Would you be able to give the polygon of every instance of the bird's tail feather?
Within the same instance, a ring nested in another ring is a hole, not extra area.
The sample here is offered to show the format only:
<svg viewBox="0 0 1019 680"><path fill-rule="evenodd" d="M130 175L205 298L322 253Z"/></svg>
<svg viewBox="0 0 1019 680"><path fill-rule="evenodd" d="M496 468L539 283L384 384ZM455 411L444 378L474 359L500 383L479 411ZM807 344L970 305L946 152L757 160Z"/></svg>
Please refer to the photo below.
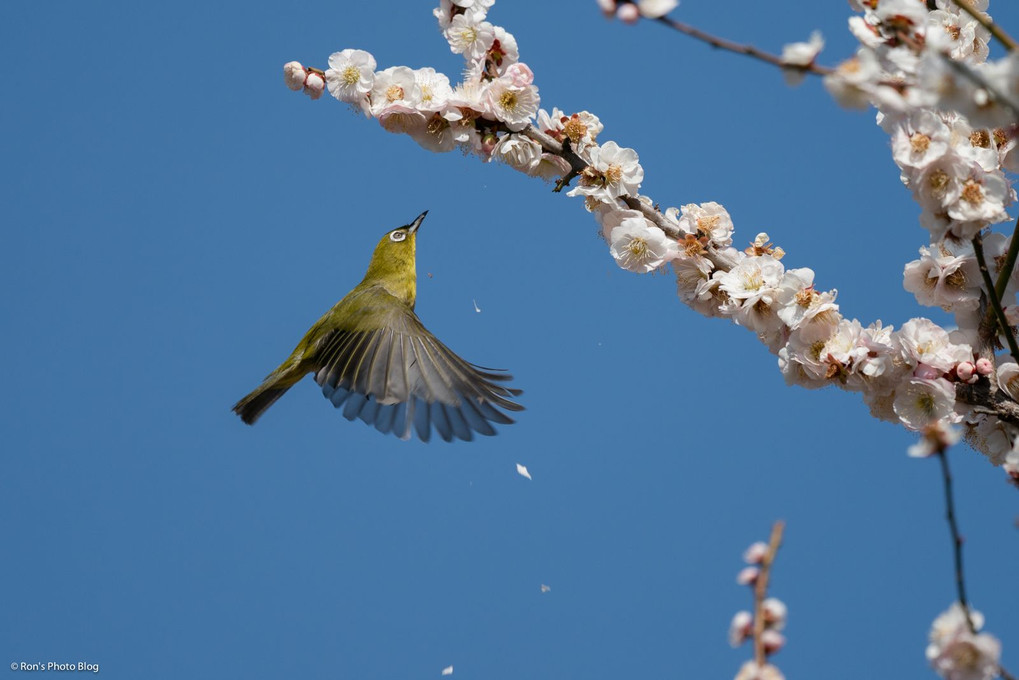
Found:
<svg viewBox="0 0 1019 680"><path fill-rule="evenodd" d="M267 409L291 387L293 383L288 384L276 382L267 382L243 398L235 404L232 410L239 415L246 424L253 425L263 412Z"/></svg>

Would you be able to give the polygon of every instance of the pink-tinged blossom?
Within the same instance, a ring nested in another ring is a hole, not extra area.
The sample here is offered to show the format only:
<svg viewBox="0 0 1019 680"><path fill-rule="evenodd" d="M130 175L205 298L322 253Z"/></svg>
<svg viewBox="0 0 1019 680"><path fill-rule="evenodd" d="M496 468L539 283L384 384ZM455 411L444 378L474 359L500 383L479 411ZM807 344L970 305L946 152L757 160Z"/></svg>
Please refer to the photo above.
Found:
<svg viewBox="0 0 1019 680"><path fill-rule="evenodd" d="M784 636L776 630L772 629L767 629L761 633L761 640L766 654L773 654L779 651L784 647L786 640Z"/></svg>
<svg viewBox="0 0 1019 680"><path fill-rule="evenodd" d="M786 605L780 600L770 596L763 601L762 606L765 625L770 628L778 631L783 629L787 619L788 611Z"/></svg>

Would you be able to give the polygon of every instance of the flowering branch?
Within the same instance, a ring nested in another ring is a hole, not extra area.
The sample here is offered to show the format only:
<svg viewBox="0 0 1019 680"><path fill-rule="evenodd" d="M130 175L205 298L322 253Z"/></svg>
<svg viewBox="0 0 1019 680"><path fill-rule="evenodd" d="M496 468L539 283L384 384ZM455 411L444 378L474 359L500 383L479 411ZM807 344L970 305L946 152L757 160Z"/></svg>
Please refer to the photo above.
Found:
<svg viewBox="0 0 1019 680"><path fill-rule="evenodd" d="M986 14L978 10L971 4L970 0L953 0L958 6L988 31L1010 51L1014 51L1019 45L999 26L989 19Z"/></svg>
<svg viewBox="0 0 1019 680"><path fill-rule="evenodd" d="M797 70L803 73L811 73L815 75L829 75L834 72L833 68L814 64L812 61L808 63L791 63L782 57L766 52L748 44L743 44L713 35L667 16L661 16L655 20L679 32L706 43L712 47L748 56L779 67Z"/></svg>
<svg viewBox="0 0 1019 680"><path fill-rule="evenodd" d="M766 626L765 609L764 604L767 594L771 568L781 543L785 525L782 520L778 520L773 525L767 551L764 555L760 564L760 571L754 586L754 603L755 607L754 628L754 652L755 662L762 668L766 662L765 643L763 634Z"/></svg>

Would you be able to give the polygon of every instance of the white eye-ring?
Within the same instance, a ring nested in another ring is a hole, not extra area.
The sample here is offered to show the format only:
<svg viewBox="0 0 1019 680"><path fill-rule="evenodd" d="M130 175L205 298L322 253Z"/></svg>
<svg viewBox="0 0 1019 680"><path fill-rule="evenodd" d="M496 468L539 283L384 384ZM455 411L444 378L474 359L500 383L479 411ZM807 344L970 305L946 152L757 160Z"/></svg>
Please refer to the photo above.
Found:
<svg viewBox="0 0 1019 680"><path fill-rule="evenodd" d="M395 231L391 233L390 237L391 241L397 242L402 241L406 238L406 232L399 230L400 231Z"/></svg>

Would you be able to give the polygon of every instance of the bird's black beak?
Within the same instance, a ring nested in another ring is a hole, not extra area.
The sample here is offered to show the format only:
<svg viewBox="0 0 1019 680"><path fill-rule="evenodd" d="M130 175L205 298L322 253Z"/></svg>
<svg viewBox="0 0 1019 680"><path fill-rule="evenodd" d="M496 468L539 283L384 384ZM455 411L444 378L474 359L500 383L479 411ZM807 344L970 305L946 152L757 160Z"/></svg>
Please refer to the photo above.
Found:
<svg viewBox="0 0 1019 680"><path fill-rule="evenodd" d="M425 217L428 213L427 210L422 213L411 223L409 227L408 232L412 234L416 232Z"/></svg>

